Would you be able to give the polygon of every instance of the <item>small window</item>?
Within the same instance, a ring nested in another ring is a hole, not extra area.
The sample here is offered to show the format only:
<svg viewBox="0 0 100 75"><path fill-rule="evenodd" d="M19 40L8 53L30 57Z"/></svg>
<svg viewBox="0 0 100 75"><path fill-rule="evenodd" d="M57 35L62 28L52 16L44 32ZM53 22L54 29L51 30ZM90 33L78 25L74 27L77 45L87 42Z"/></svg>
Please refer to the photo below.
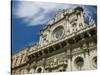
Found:
<svg viewBox="0 0 100 75"><path fill-rule="evenodd" d="M84 63L84 61L82 57L78 57L75 59L75 63L76 69L77 67L80 71L82 67L83 67Z"/></svg>
<svg viewBox="0 0 100 75"><path fill-rule="evenodd" d="M97 66L97 56L95 56L95 58L94 56L92 60L93 66L94 67L96 68Z"/></svg>
<svg viewBox="0 0 100 75"><path fill-rule="evenodd" d="M42 72L42 68L38 68L37 72L40 73Z"/></svg>

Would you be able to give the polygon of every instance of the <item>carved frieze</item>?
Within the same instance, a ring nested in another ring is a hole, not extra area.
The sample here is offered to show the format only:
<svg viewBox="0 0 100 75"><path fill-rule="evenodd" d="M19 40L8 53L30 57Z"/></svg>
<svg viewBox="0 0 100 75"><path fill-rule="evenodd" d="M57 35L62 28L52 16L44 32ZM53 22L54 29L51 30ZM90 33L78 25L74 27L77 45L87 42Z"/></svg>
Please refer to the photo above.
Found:
<svg viewBox="0 0 100 75"><path fill-rule="evenodd" d="M58 54L49 58L47 58L46 65L45 67L48 68L53 68L58 67L58 66L67 64L67 58L64 56L66 56L65 53L60 53L62 54Z"/></svg>

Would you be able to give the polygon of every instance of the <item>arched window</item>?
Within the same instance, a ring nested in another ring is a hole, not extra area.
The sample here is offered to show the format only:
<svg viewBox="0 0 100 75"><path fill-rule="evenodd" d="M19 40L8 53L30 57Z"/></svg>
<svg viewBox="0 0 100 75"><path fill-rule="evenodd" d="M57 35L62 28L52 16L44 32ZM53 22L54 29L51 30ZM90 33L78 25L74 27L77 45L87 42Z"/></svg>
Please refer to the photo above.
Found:
<svg viewBox="0 0 100 75"><path fill-rule="evenodd" d="M93 66L93 67L97 68L97 56L96 56L95 57L94 56L92 60Z"/></svg>
<svg viewBox="0 0 100 75"><path fill-rule="evenodd" d="M62 68L61 70L60 68L59 72L63 72Z"/></svg>
<svg viewBox="0 0 100 75"><path fill-rule="evenodd" d="M81 70L82 66L83 68L84 62L84 61L82 57L77 57L75 60L75 65L77 69Z"/></svg>
<svg viewBox="0 0 100 75"><path fill-rule="evenodd" d="M40 67L37 67L36 70L37 73L41 73L45 70L44 69L41 65Z"/></svg>
<svg viewBox="0 0 100 75"><path fill-rule="evenodd" d="M42 72L42 68L38 68L37 72L40 73Z"/></svg>

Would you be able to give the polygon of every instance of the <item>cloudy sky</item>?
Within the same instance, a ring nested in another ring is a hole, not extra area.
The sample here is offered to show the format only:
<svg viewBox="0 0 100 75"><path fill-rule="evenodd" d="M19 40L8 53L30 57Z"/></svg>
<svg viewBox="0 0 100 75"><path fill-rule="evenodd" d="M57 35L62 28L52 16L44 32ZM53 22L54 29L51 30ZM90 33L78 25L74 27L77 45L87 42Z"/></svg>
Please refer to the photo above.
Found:
<svg viewBox="0 0 100 75"><path fill-rule="evenodd" d="M81 6L79 5L66 4L58 3L49 3L41 2L25 1L12 1L12 52L14 53L18 51L19 49L29 45L30 43L34 43L39 41L39 32L43 27L47 25L48 21L49 21L56 15L58 10L61 9L73 8L74 7ZM87 20L87 16L91 15L95 20L96 22L96 19L97 21L96 16L97 18L96 13L97 15L96 8L97 10L96 6L89 6L85 5L81 7L85 8L84 9L85 17L84 16L86 22Z"/></svg>

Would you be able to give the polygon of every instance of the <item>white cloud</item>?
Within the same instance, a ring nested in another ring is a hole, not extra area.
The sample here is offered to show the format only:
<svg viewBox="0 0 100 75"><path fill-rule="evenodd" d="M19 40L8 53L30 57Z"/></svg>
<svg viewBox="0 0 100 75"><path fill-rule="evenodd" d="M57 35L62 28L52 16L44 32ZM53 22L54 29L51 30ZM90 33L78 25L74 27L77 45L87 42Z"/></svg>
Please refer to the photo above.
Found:
<svg viewBox="0 0 100 75"><path fill-rule="evenodd" d="M50 14L51 12L51 14L55 14L55 10L56 12L59 8L60 9L64 8L62 9L68 8L73 6L73 5L63 4L53 3L38 2L26 1L21 1L16 5L16 7L12 9L14 9L13 13L16 17L17 18L23 18L23 22L27 22L29 26L30 25L33 25L44 24L48 22L52 17ZM75 6L76 6L75 4L74 7Z"/></svg>

